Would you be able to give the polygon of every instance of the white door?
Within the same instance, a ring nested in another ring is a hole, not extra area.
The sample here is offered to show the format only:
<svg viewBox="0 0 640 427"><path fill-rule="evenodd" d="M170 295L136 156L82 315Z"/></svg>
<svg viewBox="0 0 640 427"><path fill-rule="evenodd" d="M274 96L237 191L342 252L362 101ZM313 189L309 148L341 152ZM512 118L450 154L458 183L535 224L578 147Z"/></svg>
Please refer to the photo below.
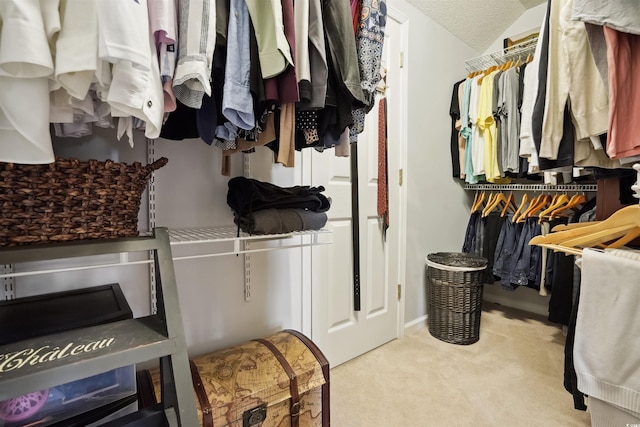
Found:
<svg viewBox="0 0 640 427"><path fill-rule="evenodd" d="M377 213L378 155L378 116L379 94L374 109L366 116L365 129L358 139L358 157L360 253L360 289L361 311L354 311L352 236L352 219L350 158L335 157L332 149L321 154L314 151L311 162L312 185L326 187L324 194L332 199L327 227L333 231L332 244L312 249L312 338L320 347L333 367L396 338L399 330L399 305L398 288L401 273L400 258L400 234L403 212L399 188L398 172L402 165L403 141L401 137L403 103L401 59L405 37L401 23L390 14L387 21L382 65L387 69L388 172L390 223L385 242Z"/></svg>

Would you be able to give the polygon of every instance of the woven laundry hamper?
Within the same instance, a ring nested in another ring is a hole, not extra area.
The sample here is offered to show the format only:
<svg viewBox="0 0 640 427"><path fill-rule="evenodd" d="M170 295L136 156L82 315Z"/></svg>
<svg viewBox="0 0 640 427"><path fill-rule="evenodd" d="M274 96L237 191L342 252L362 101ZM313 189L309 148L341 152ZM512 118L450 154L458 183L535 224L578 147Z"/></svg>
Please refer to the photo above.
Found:
<svg viewBox="0 0 640 427"><path fill-rule="evenodd" d="M465 345L474 343L479 340L483 287L481 280L482 274L487 266L487 259L464 253L439 252L428 255L426 259L427 269L427 303L428 325L430 334L436 338L449 343Z"/></svg>

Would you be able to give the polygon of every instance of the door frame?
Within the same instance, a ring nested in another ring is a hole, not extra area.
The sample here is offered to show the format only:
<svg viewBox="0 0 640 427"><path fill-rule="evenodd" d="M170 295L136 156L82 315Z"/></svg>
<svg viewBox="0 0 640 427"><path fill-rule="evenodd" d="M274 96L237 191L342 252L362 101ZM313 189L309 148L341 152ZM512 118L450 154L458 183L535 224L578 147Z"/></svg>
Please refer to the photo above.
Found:
<svg viewBox="0 0 640 427"><path fill-rule="evenodd" d="M409 37L409 19L406 15L387 3L387 16L397 21L401 26L401 33L395 36L400 37L402 48L402 53L403 57L399 75L400 80L401 106L401 137L399 150L400 160L400 167L403 172L403 183L399 187L398 225L399 229L398 274L398 283L401 284L401 297L398 301L397 337L400 338L405 335L405 307L406 285L406 254L407 230L406 226L407 222L407 188L408 178L407 161L408 139L408 126L407 122L408 112L408 93ZM393 172L389 171L389 176L394 176Z"/></svg>

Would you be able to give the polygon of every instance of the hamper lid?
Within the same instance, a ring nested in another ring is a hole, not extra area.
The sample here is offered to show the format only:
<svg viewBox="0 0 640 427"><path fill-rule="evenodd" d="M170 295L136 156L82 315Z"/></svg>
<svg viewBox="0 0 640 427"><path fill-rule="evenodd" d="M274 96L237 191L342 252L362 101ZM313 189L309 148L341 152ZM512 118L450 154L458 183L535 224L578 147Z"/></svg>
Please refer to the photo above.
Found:
<svg viewBox="0 0 640 427"><path fill-rule="evenodd" d="M475 271L485 269L488 263L487 259L466 253L439 252L427 255L426 260L427 266L449 271Z"/></svg>

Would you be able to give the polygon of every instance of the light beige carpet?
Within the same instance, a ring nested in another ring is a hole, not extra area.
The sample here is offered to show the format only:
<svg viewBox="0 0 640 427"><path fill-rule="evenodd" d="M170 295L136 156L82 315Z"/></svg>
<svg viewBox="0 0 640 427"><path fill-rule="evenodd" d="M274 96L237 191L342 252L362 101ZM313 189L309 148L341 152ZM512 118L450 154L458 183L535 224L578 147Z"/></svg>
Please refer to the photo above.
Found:
<svg viewBox="0 0 640 427"><path fill-rule="evenodd" d="M331 370L331 425L335 427L383 426L388 427L474 426L553 427L590 426L589 413L573 409L573 398L563 387L564 357L564 336L561 328L540 317L484 302L479 342L466 346L447 343L433 337L426 328L391 342Z"/></svg>

